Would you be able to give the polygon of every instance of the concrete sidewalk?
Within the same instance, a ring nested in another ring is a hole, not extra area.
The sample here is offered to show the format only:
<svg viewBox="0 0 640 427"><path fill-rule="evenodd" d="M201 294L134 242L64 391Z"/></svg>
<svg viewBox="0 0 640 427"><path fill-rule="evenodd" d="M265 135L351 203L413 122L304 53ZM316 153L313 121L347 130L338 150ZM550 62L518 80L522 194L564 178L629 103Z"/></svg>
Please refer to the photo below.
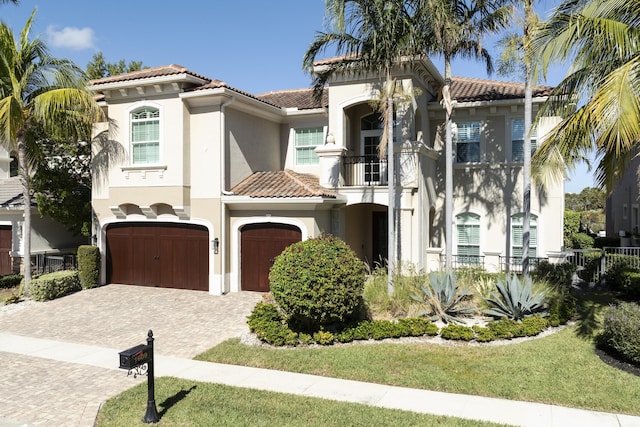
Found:
<svg viewBox="0 0 640 427"><path fill-rule="evenodd" d="M156 376L172 376L196 381L211 382L228 385L364 404L373 406L502 423L519 426L640 427L640 417L589 411L551 405L429 391L336 379L317 376L197 361L189 359L156 355ZM11 357L15 360L29 359L29 366L39 363L53 364L56 369L93 369L86 374L99 374L100 378L116 378L118 382L111 391L132 386L145 379L127 377L125 372L117 368L119 349L100 347L93 345L69 343L54 340L28 337L0 332L0 353ZM92 426L101 401L99 396L95 401L86 402L80 426ZM19 418L0 418L0 426L20 426ZM62 383L69 380L63 373L57 379ZM49 425L45 422L37 422L32 425Z"/></svg>

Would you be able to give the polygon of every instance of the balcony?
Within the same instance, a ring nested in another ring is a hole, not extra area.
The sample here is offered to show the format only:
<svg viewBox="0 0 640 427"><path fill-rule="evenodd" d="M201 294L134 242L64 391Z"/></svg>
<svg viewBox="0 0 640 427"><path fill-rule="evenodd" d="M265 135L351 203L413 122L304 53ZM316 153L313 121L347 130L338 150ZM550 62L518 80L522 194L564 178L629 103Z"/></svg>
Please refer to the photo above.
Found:
<svg viewBox="0 0 640 427"><path fill-rule="evenodd" d="M387 185L387 164L386 159L380 159L374 155L366 156L346 156L342 158L342 174L345 186L382 186Z"/></svg>

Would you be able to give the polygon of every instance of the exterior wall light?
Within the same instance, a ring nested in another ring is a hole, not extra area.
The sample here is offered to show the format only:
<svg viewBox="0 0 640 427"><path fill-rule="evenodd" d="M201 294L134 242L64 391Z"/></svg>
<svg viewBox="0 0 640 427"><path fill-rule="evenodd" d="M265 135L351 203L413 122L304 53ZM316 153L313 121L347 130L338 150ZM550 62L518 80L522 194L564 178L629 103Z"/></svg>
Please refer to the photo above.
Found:
<svg viewBox="0 0 640 427"><path fill-rule="evenodd" d="M217 237L213 239L212 243L214 254L218 254L219 252L219 240Z"/></svg>

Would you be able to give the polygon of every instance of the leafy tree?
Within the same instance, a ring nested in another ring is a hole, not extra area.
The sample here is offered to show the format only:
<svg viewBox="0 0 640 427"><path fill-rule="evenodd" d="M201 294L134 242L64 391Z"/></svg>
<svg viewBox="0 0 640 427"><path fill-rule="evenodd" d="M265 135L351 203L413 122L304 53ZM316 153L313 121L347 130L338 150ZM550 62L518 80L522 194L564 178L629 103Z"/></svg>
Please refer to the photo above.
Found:
<svg viewBox="0 0 640 427"><path fill-rule="evenodd" d="M98 52L92 56L92 60L87 63L86 72L89 79L98 79L102 78L140 70L148 67L143 67L142 61L130 61L127 65L124 59L120 59L118 62L110 63L105 60L102 52Z"/></svg>
<svg viewBox="0 0 640 427"><path fill-rule="evenodd" d="M453 191L453 156L452 113L453 105L450 93L452 75L451 62L456 57L474 58L483 61L489 74L493 69L492 62L488 51L482 47L482 38L489 33L499 32L505 26L510 16L510 8L506 6L507 0L410 0L411 9L415 10L416 31L422 34L423 47L428 54L440 54L444 59L444 85L442 89L442 101L446 110L445 129L445 157L446 161L445 180L445 257L446 270L450 270L452 257Z"/></svg>
<svg viewBox="0 0 640 427"><path fill-rule="evenodd" d="M76 235L90 236L91 230L91 145L85 141L53 140L44 138L39 139L40 157L42 161L32 179L32 187L38 207L39 212L50 217L63 225L70 231Z"/></svg>
<svg viewBox="0 0 640 427"><path fill-rule="evenodd" d="M534 164L552 178L561 179L567 169L572 170L578 162L585 161L594 150L600 160L595 171L595 182L609 193L625 171L636 152L640 138L640 42L640 0L563 0L547 23L541 27L533 43L533 49L538 50L546 66L555 61L563 62L572 61L569 75L557 86L539 113L566 117L555 128L533 157Z"/></svg>
<svg viewBox="0 0 640 427"><path fill-rule="evenodd" d="M31 189L30 182L31 170L37 160L33 153L37 151L37 129L42 128L46 134L55 137L63 137L79 140L87 136L85 131L91 127L87 124L97 120L101 113L91 93L87 91L85 74L72 62L51 57L44 42L39 39L29 40L29 34L35 14L34 10L16 42L10 28L4 23L0 23L0 140L10 151L18 152L19 175L22 185L24 208L24 234L23 251L25 266L25 293L30 293L31 273L30 263L31 255Z"/></svg>
<svg viewBox="0 0 640 427"><path fill-rule="evenodd" d="M326 11L330 22L333 26L332 31L318 33L305 54L303 62L304 67L312 73L315 62L320 54L330 47L334 48L341 58L328 64L327 69L313 74L313 84L317 95L321 94L323 88L332 76L342 73L361 73L382 71L384 78L383 98L379 104L384 120L384 130L378 151L387 154L389 199L389 246L388 261L389 293L393 291L392 281L394 264L395 224L394 208L395 204L394 185L395 177L392 141L395 80L391 73L393 67L403 56L417 53L411 16L404 0L326 0Z"/></svg>
<svg viewBox="0 0 640 427"><path fill-rule="evenodd" d="M586 187L579 194L571 193L565 194L565 204L567 208L575 211L582 212L597 210L603 210L606 205L606 192L602 189L591 187Z"/></svg>

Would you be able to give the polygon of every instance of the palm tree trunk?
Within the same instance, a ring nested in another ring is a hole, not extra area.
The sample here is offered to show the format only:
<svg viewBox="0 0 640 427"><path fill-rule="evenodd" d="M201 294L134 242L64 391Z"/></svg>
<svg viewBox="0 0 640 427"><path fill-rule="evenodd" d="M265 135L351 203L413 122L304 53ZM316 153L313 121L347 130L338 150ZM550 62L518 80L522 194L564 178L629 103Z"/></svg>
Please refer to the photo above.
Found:
<svg viewBox="0 0 640 427"><path fill-rule="evenodd" d="M394 147L393 104L393 90L390 82L387 103L387 130L388 134L387 141L387 162L388 184L388 252L387 256L388 288L388 294L392 296L394 289L393 280L395 272L395 266L396 262L395 255L395 202L395 164Z"/></svg>
<svg viewBox="0 0 640 427"><path fill-rule="evenodd" d="M18 137L17 143L19 168L19 175L22 186L24 210L23 233L23 253L24 275L24 288L23 293L29 296L31 281L31 201L28 166L26 161L25 144L23 137Z"/></svg>
<svg viewBox="0 0 640 427"><path fill-rule="evenodd" d="M453 202L453 141L451 116L452 108L450 92L451 76L451 65L450 58L445 57L445 71L443 91L443 99L446 111L445 128L445 247L445 271L450 271L452 264L452 224Z"/></svg>
<svg viewBox="0 0 640 427"><path fill-rule="evenodd" d="M529 258L530 238L531 193L531 176L530 172L531 164L531 133L532 111L532 66L530 57L525 53L524 61L525 73L524 136L523 149L523 218L522 241L522 259L523 275L528 277L530 262ZM525 46L528 46L529 40L531 36L531 28L533 9L531 0L524 0L525 22L524 34Z"/></svg>

